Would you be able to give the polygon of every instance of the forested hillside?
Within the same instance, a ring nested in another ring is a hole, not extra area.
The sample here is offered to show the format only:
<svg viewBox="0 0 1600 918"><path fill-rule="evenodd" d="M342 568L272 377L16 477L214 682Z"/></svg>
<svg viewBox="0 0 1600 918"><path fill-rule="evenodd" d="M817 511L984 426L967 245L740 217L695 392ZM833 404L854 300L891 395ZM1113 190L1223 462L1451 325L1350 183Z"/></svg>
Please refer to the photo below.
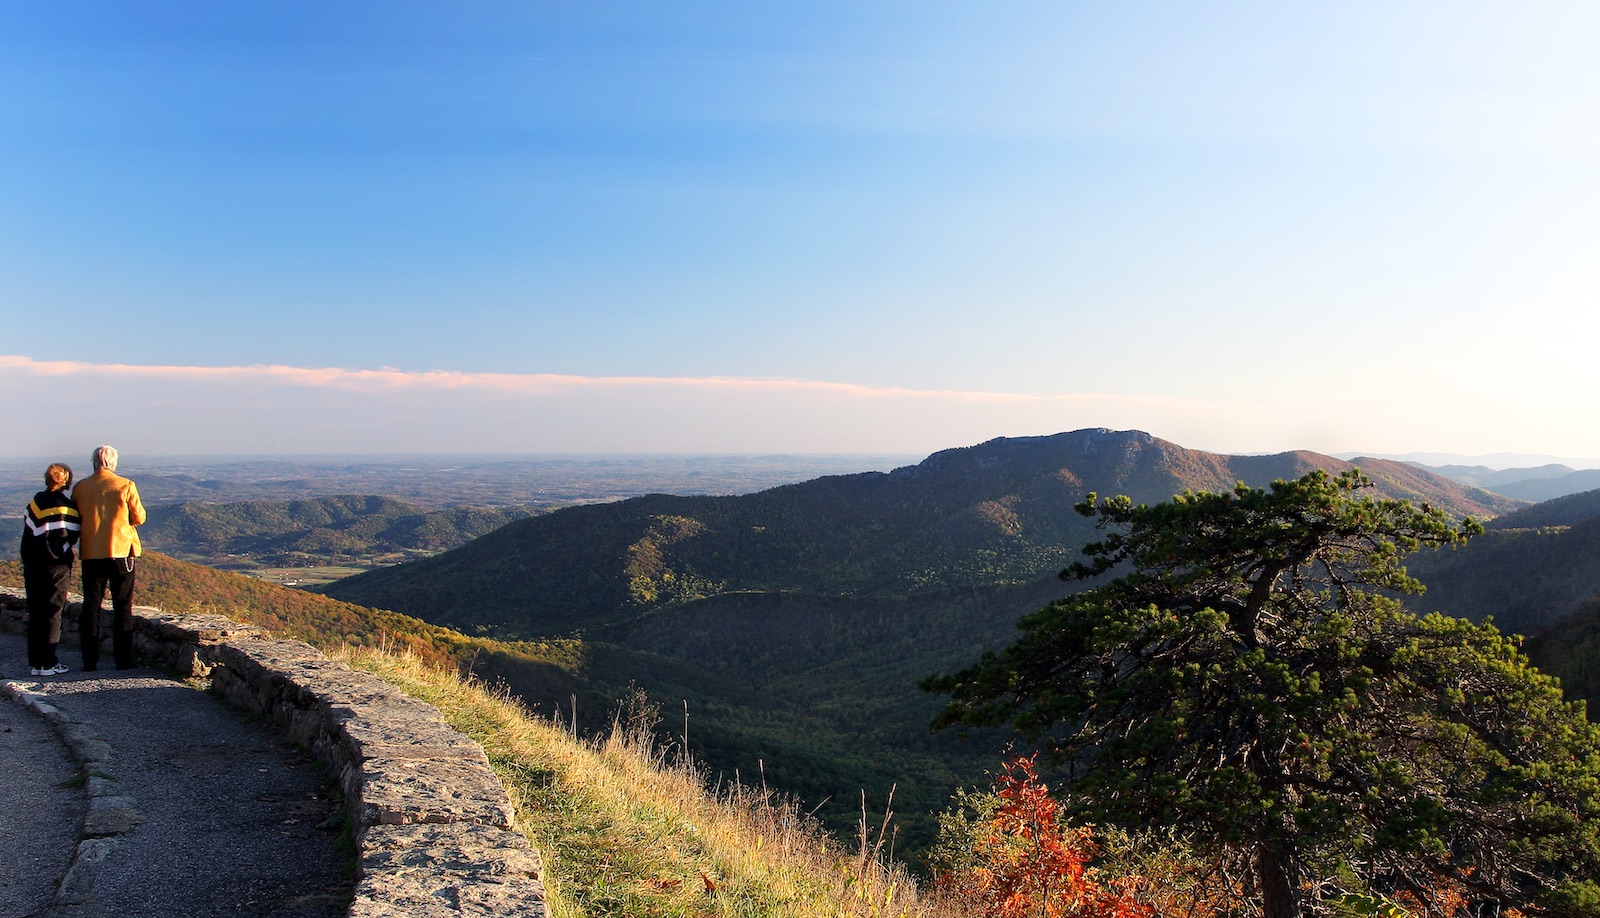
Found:
<svg viewBox="0 0 1600 918"><path fill-rule="evenodd" d="M1237 458L1189 450L1142 433L1092 430L1048 437L1005 439L935 454L919 465L885 473L829 477L740 497L653 496L565 510L521 521L441 556L346 579L325 590L350 601L396 609L473 633L525 638L581 637L606 685L627 666L640 667L632 678L669 710L685 711L690 745L718 770L764 773L773 784L820 804L836 828L854 823L860 791L880 806L893 786L913 849L931 840L931 818L956 785L978 783L995 761L998 736L967 743L927 734L938 701L915 688L919 679L1010 641L1019 618L1074 588L1055 576L1096 532L1072 507L1092 490L1156 503L1188 489L1228 489L1240 480L1261 484L1320 468L1342 470L1360 464L1385 495L1425 501L1458 516L1492 516L1520 505L1403 464L1375 459L1352 464L1309 452Z"/></svg>
<svg viewBox="0 0 1600 918"><path fill-rule="evenodd" d="M1478 621L1490 616L1503 631L1532 635L1570 615L1600 593L1600 491L1590 491L1537 504L1489 521L1486 532L1459 549L1414 558L1409 567L1428 587L1427 593L1408 604L1418 611L1440 611Z"/></svg>
<svg viewBox="0 0 1600 918"><path fill-rule="evenodd" d="M1428 587L1427 593L1408 604L1418 611L1441 610L1477 621L1491 617L1502 630L1526 635L1525 652L1542 671L1560 678L1569 697L1586 699L1592 712L1600 711L1600 489L1558 498L1514 512L1489 522L1487 532L1455 551L1413 558L1409 567Z"/></svg>
<svg viewBox="0 0 1600 918"><path fill-rule="evenodd" d="M1494 516L1520 504L1395 461L1343 461L1305 451L1268 456L1226 456L1190 450L1136 431L1086 430L1046 437L1007 439L936 453L918 465L883 473L834 476L738 497L647 496L605 505L571 508L521 521L442 556L345 579L325 591L353 602L402 610L438 623L513 637L561 636L578 630L608 634L640 617L728 593L756 592L857 599L904 598L1026 584L1050 577L1072 560L1094 530L1072 507L1092 490L1156 503L1186 490L1226 489L1241 481L1259 486L1318 468L1340 471L1360 464L1384 495L1425 501L1459 515Z"/></svg>
<svg viewBox="0 0 1600 918"><path fill-rule="evenodd" d="M1541 670L1560 678L1569 698L1582 698L1588 703L1591 719L1600 718L1600 595L1596 595L1567 616L1549 627L1529 637L1524 644L1524 650Z"/></svg>

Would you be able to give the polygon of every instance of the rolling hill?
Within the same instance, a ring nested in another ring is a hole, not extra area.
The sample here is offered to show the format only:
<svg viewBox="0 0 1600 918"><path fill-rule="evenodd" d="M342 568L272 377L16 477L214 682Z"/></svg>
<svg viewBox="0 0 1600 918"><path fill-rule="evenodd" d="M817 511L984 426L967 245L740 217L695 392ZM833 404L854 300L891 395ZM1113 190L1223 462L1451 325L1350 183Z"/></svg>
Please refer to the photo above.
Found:
<svg viewBox="0 0 1600 918"><path fill-rule="evenodd" d="M529 511L463 507L431 511L407 502L370 495L342 495L290 501L249 501L228 503L188 502L149 508L149 519L140 529L142 540L171 555L184 550L204 553L241 552L298 552L321 556L336 552L379 553L413 550L438 551L455 547L528 515Z"/></svg>
<svg viewBox="0 0 1600 918"><path fill-rule="evenodd" d="M330 565L371 567L451 549L532 513L528 510L468 507L428 510L409 502L369 495L342 495L290 501L189 502L149 507L149 519L140 529L142 541L151 548L179 558L198 561L220 568L248 571L276 568L302 569Z"/></svg>

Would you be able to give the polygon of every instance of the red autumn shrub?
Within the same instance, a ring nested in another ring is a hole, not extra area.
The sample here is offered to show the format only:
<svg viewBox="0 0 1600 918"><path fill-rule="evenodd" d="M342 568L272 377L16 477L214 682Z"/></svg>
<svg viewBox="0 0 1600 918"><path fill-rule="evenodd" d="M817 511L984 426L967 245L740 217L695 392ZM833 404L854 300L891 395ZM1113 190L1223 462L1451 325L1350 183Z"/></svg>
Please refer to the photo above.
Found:
<svg viewBox="0 0 1600 918"><path fill-rule="evenodd" d="M1013 757L995 782L998 805L973 835L971 857L958 869L945 875L940 882L944 890L976 913L991 918L1148 918L1153 912L1120 891L1102 885L1090 863L1097 851L1091 828L1067 826L1060 821L1059 805L1036 773L1036 757Z"/></svg>

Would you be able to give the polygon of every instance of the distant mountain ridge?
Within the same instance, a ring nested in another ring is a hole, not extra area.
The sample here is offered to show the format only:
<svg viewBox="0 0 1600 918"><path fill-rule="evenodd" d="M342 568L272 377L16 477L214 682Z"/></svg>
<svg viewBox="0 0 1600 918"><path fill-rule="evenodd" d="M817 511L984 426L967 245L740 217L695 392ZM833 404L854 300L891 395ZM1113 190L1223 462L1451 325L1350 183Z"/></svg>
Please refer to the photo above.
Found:
<svg viewBox="0 0 1600 918"><path fill-rule="evenodd" d="M1451 465L1431 466L1415 462L1409 462L1421 468L1466 484L1519 500L1540 502L1600 488L1600 469L1585 469L1577 470L1562 464L1548 464L1535 467L1498 469L1480 465Z"/></svg>
<svg viewBox="0 0 1600 918"><path fill-rule="evenodd" d="M1545 480L1563 477L1576 470L1560 464L1549 464L1537 467L1501 469L1496 469L1485 466L1450 465L1438 466L1428 466L1421 463L1411 463L1466 484L1491 490L1496 487L1528 480Z"/></svg>
<svg viewBox="0 0 1600 918"><path fill-rule="evenodd" d="M460 549L426 560L370 572L329 585L324 592L347 601L403 611L437 623L531 639L620 627L656 611L739 591L882 599L1021 585L1050 578L1075 557L1094 530L1072 507L1090 491L1155 503L1187 490L1226 490L1241 481L1258 486L1320 468L1336 472L1360 465L1383 495L1427 502L1457 516L1493 517L1521 504L1397 461L1376 459L1349 462L1302 450L1270 456L1229 456L1190 450L1140 431L1091 429L1040 437L1004 438L935 453L919 464L884 473L831 476L736 497L646 496L603 505L569 508L512 524Z"/></svg>
<svg viewBox="0 0 1600 918"><path fill-rule="evenodd" d="M1497 486L1491 489L1498 493L1519 499L1537 502L1549 500L1600 488L1600 470L1590 469L1573 471L1557 477L1525 479Z"/></svg>

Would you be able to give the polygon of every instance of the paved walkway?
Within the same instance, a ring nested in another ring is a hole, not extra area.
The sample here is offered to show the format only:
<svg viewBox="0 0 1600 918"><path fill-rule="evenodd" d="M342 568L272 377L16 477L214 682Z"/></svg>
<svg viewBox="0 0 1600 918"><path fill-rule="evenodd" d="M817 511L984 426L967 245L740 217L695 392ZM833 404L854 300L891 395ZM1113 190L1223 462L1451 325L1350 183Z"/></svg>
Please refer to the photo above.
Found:
<svg viewBox="0 0 1600 918"><path fill-rule="evenodd" d="M77 649L63 646L62 660L74 671L55 677L29 677L23 637L0 632L0 677L13 697L0 705L0 918L170 918L221 916L282 916L286 918L334 918L345 914L353 881L353 855L338 833L340 805L330 776L304 753L216 698L150 668L110 672L107 654L98 673L80 673Z"/></svg>
<svg viewBox="0 0 1600 918"><path fill-rule="evenodd" d="M0 701L0 761L4 777L0 779L0 852L0 916L34 915L52 900L56 886L72 861L85 813L85 797L77 767L65 746L44 719L21 704Z"/></svg>

